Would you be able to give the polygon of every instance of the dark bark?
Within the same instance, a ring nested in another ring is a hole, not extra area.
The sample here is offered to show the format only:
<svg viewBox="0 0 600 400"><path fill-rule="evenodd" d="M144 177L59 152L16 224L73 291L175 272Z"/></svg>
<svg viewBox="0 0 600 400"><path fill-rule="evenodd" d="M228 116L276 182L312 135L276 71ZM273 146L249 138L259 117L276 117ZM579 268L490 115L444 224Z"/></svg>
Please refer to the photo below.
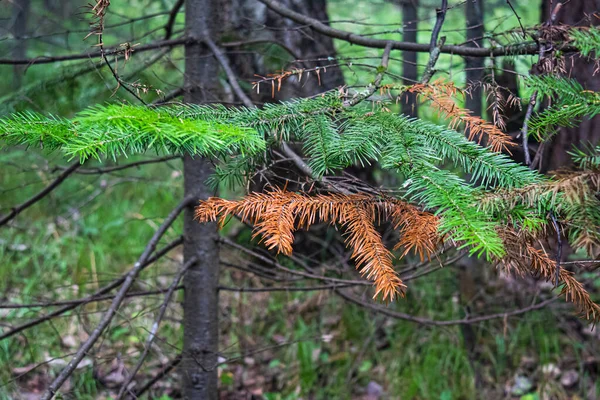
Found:
<svg viewBox="0 0 600 400"><path fill-rule="evenodd" d="M14 47L11 54L13 58L18 59L26 58L27 48L27 40L18 40L27 33L27 24L30 8L30 0L17 0L13 2L13 9L11 33L16 39L14 43ZM22 80L26 66L22 65L13 65L13 88L16 90L20 88L22 84Z"/></svg>
<svg viewBox="0 0 600 400"><path fill-rule="evenodd" d="M185 210L184 221L184 261L194 258L198 260L187 272L184 279L185 294L184 303L184 339L182 359L180 369L183 381L183 398L191 400L214 400L218 398L218 382L217 377L219 316L218 295L219 261L218 234L216 224L200 224L193 219L193 206ZM187 44L185 50L185 101L197 104L221 99L218 75L218 64L204 45L196 44ZM186 29L189 36L198 40L207 35L214 39L218 36L219 20L219 10L223 2L219 0L187 0L185 4L186 8ZM212 174L213 168L210 160L186 155L184 159L184 186L185 196L192 196L197 199L204 199L214 194L206 184L207 178Z"/></svg>
<svg viewBox="0 0 600 400"><path fill-rule="evenodd" d="M403 41L417 43L418 18L418 0L413 0L402 3ZM417 52L404 51L403 54L403 65L402 63L404 84L410 85L416 82L418 78L417 65ZM402 103L402 113L407 115L414 116L418 116L418 111L415 93L407 93L403 96Z"/></svg>
<svg viewBox="0 0 600 400"><path fill-rule="evenodd" d="M483 0L470 0L466 2L466 21L467 29L466 34L469 47L482 47L482 38L484 33L483 16ZM484 58L465 57L467 85L481 82L484 75ZM470 91L471 95L466 97L466 108L472 111L474 115L482 116L482 91L480 85L477 85Z"/></svg>
<svg viewBox="0 0 600 400"><path fill-rule="evenodd" d="M600 140L600 115L590 120L586 118L577 126L572 128L561 128L559 132L545 148L542 158L541 170L550 171L570 165L572 161L568 152L572 150L574 145L598 144ZM558 16L557 24L581 25L600 24L600 20L591 15L600 11L600 0L571 0L566 6L562 7ZM582 84L585 89L595 91L600 91L600 79L594 75L595 63L576 56L572 61L570 57L566 61L567 75L575 79ZM548 20L556 1L544 0L543 6L542 21Z"/></svg>
<svg viewBox="0 0 600 400"><path fill-rule="evenodd" d="M459 261L460 271L458 275L461 306L468 311L477 291L478 284L481 280L482 262L474 256L465 258ZM484 76L484 58L475 58L465 57L467 87L472 85L466 98L465 107L473 112L473 115L482 116L483 109L482 104L482 88L480 84ZM481 47L483 43L484 25L483 0L467 0L466 5L466 34L468 46L475 47ZM477 333L473 325L462 325L460 328L465 348L469 361L474 373L474 383L476 388L481 388L482 382L479 365L481 364L480 356L477 350Z"/></svg>
<svg viewBox="0 0 600 400"><path fill-rule="evenodd" d="M265 47L257 48L257 53L249 56L236 56L231 62L238 76L244 80L255 81L257 74L262 76L284 69L290 70L296 68L312 68L336 63L328 58L336 56L333 40L309 27L303 26L274 12L256 0L233 0L230 12L229 30L236 40L251 40L258 39L271 41L282 45L293 52L301 61L297 60L281 47L275 52L278 45L272 45L268 52L276 54L278 58L265 56L262 51ZM338 67L319 71L320 81L314 71L309 78L298 83L296 78L291 78L282 84L281 92L275 92L275 99L271 99L271 87L263 86L260 95L252 93L253 101L268 101L310 96L343 85L344 81L342 72ZM325 0L283 0L283 4L293 10L320 21L328 21L328 17ZM311 61L318 58L326 58L322 61Z"/></svg>

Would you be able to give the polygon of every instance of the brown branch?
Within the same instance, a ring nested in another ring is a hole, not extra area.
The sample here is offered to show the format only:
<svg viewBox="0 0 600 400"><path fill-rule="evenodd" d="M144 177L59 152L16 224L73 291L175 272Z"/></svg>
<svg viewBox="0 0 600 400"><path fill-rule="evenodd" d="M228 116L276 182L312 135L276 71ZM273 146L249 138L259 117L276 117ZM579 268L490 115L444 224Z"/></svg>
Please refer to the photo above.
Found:
<svg viewBox="0 0 600 400"><path fill-rule="evenodd" d="M168 93L162 98L156 100L149 105L150 107L154 107L158 106L163 105L180 96L184 94L185 92L184 88L180 87Z"/></svg>
<svg viewBox="0 0 600 400"><path fill-rule="evenodd" d="M242 41L222 43L219 45L222 47L235 47L248 46L258 44L273 44L278 46L285 50L296 60L301 60L301 54L294 52L296 51L282 42L270 39L254 39L252 40Z"/></svg>
<svg viewBox="0 0 600 400"><path fill-rule="evenodd" d="M279 14L296 22L310 27L317 32L330 37L346 41L350 43L372 48L385 48L389 40L371 38L345 31L333 28L326 24L317 20L296 12L286 7L276 0L258 0L269 8ZM491 48L470 47L461 45L445 45L440 47L440 52L464 56L477 57L482 57L524 54L535 54L537 51L537 44L533 43L522 43L506 46L499 46ZM429 44L422 44L409 42L391 41L392 45L392 49L399 50L421 52L430 52L430 48ZM556 45L556 49L566 52L577 52L576 48L568 44Z"/></svg>
<svg viewBox="0 0 600 400"><path fill-rule="evenodd" d="M78 161L67 168L51 183L47 186L41 191L23 203L15 207L6 215L0 218L0 226L4 225L14 218L23 211L39 201L51 192L57 187L69 176L77 170L82 164Z"/></svg>
<svg viewBox="0 0 600 400"><path fill-rule="evenodd" d="M162 303L158 314L149 333L147 340L144 346L144 350L135 367L123 383L117 395L117 400L121 400L128 390L129 385L141 368L145 359L148 355L157 333L161 322L165 314L173 294L177 288L180 281L190 267L198 261L195 257L188 260L179 270L168 289L165 295L163 303Z"/></svg>
<svg viewBox="0 0 600 400"><path fill-rule="evenodd" d="M270 259L263 255L238 244L225 237L221 237L219 241L224 244L239 250L264 262L280 270L290 274L306 278L318 280L328 283L349 284L360 286L372 286L372 283L365 280L352 280L328 277L324 276L301 271L295 270L285 267L279 263Z"/></svg>
<svg viewBox="0 0 600 400"><path fill-rule="evenodd" d="M108 310L103 316L100 322L82 346L78 350L76 354L73 358L46 390L40 400L51 400L63 384L75 370L77 366L96 342L115 316L128 291L131 287L145 264L156 247L160 239L184 209L194 203L195 199L191 197L187 197L173 210L155 233L147 245L144 251L134 266L128 273L122 285Z"/></svg>
<svg viewBox="0 0 600 400"><path fill-rule="evenodd" d="M57 317L75 308L80 305L84 305L97 300L100 301L105 294L122 284L126 278L126 274L124 276L114 281L108 285L98 290L93 294L85 298L74 301L67 301L58 305L66 304L66 306L52 312L36 319L25 323L13 328L9 331L5 332L0 335L0 341L6 339L27 329ZM176 247L183 243L183 239L180 237L167 245L146 261L142 267L142 269L150 265ZM115 298L112 294L109 298Z"/></svg>

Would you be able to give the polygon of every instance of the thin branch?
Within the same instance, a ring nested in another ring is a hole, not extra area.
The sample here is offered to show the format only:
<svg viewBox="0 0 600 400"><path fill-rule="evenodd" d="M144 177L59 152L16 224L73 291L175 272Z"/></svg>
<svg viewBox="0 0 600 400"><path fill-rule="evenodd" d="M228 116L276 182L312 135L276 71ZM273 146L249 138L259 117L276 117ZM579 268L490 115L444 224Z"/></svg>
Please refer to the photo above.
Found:
<svg viewBox="0 0 600 400"><path fill-rule="evenodd" d="M528 123L532 116L533 110L537 101L538 92L534 91L529 100L528 108L527 108L523 125L521 132L522 138L522 143L524 154L524 161L527 166L531 165L531 157L528 144Z"/></svg>
<svg viewBox="0 0 600 400"><path fill-rule="evenodd" d="M532 311L541 309L554 302L559 299L557 297L551 298L536 304L533 304L527 307L510 311L507 312L453 320L434 320L399 312L374 304L363 301L355 297L337 290L334 292L344 299L351 303L396 319L404 320L424 325L439 326L466 325L478 323L490 320L510 317L524 314Z"/></svg>
<svg viewBox="0 0 600 400"><path fill-rule="evenodd" d="M160 163L182 158L180 155L172 155L159 158L128 163L126 164L112 167L102 168L93 168L85 169L81 168L76 171L77 174L90 175L98 175L110 173L141 166L151 164ZM66 167L59 166L54 169L63 170L68 169Z"/></svg>
<svg viewBox="0 0 600 400"><path fill-rule="evenodd" d="M224 244L239 250L260 260L278 269L288 273L306 278L318 280L328 283L349 284L360 286L372 286L371 282L364 280L353 280L334 278L310 273L291 269L286 267L277 262L272 260L265 256L238 244L225 237L221 237L219 241Z"/></svg>
<svg viewBox="0 0 600 400"><path fill-rule="evenodd" d="M357 286L357 283L342 283L344 284L337 283L339 284L320 285L300 287L301 286L276 286L259 288L249 287L237 287L219 286L218 289L224 291L228 291L244 293L253 293L276 292L304 292L328 290L334 290L349 287Z"/></svg>
<svg viewBox="0 0 600 400"><path fill-rule="evenodd" d="M15 327L8 331L3 333L0 336L0 341L6 339L27 329L57 317L75 308L80 305L84 305L102 298L104 295L120 285L125 281L127 275L125 275L87 297L67 304L66 306L52 312L36 319ZM146 261L142 267L142 269L150 265L176 247L183 243L183 238L180 237L167 245ZM114 298L112 294L110 298Z"/></svg>
<svg viewBox="0 0 600 400"><path fill-rule="evenodd" d="M390 53L392 49L392 43L390 40L385 47L380 66L378 67L378 71L373 82L368 86L366 93L363 93L343 103L344 107L351 107L356 105L369 97L375 93L375 91L379 89L384 76L388 68L389 64Z"/></svg>
<svg viewBox="0 0 600 400"><path fill-rule="evenodd" d="M147 391L157 382L166 376L181 362L182 356L180 353L179 355L168 363L153 377L146 382L143 386L136 390L135 390L134 394L135 398L138 398Z"/></svg>
<svg viewBox="0 0 600 400"><path fill-rule="evenodd" d="M506 0L507 3L518 20L523 36L523 38L526 38L527 34L526 35L526 31L522 23L521 18L513 6L510 0Z"/></svg>
<svg viewBox="0 0 600 400"><path fill-rule="evenodd" d="M270 39L254 39L252 40L242 41L221 43L220 46L223 47L235 47L248 46L258 44L273 44L278 46L285 50L297 61L298 61L302 58L300 54L295 52L296 51L282 42Z"/></svg>
<svg viewBox="0 0 600 400"><path fill-rule="evenodd" d="M10 213L0 218L0 226L2 226L14 218L23 211L39 201L51 192L62 183L65 179L76 171L82 164L78 161L67 168L51 183L47 186L41 191L23 203L13 208Z"/></svg>
<svg viewBox="0 0 600 400"><path fill-rule="evenodd" d="M114 299L115 295L111 294L109 295L103 295L95 297L91 299L89 297L70 300L65 300L31 303L0 303L0 309L18 309L41 308L68 305L79 305L110 300ZM155 295L164 294L169 289L156 289L158 290L146 291L131 292L126 295L126 298L151 296ZM184 287L179 287L176 289L181 289Z"/></svg>
<svg viewBox="0 0 600 400"><path fill-rule="evenodd" d="M174 25L177 15L179 12L184 3L184 0L178 0L171 10L169 14L169 18L167 23L165 26L165 35L164 40L168 40L171 38Z"/></svg>
<svg viewBox="0 0 600 400"><path fill-rule="evenodd" d="M40 56L32 58L18 59L0 58L0 65L27 65L31 66L51 63L94 58L102 58L102 52L98 51L58 56ZM190 39L183 37L174 39L159 41L145 45L138 46L131 48L138 53L168 47L173 47L183 45L191 41ZM125 51L121 45L108 49L103 53L107 56L114 55L122 55Z"/></svg>
<svg viewBox="0 0 600 400"><path fill-rule="evenodd" d="M557 235L557 245L558 247L556 255L555 282L555 287L558 287L559 283L561 265L562 251L562 246L563 248L560 229L556 218L553 212L551 210L550 216L552 223Z"/></svg>
<svg viewBox="0 0 600 400"><path fill-rule="evenodd" d="M184 94L185 92L184 88L180 87L168 93L163 97L152 102L149 106L152 107L163 105L180 96Z"/></svg>
<svg viewBox="0 0 600 400"><path fill-rule="evenodd" d="M100 322L83 345L79 349L74 357L47 389L40 400L51 400L63 384L75 370L77 366L89 351L110 323L116 314L128 291L131 287L145 264L156 247L160 239L166 232L185 208L194 203L195 199L192 197L187 197L174 209L155 233L147 245L144 251L132 269L131 269L108 310L103 316Z"/></svg>
<svg viewBox="0 0 600 400"><path fill-rule="evenodd" d="M190 267L198 261L194 256L186 262L179 270L168 289L165 295L163 303L162 303L158 314L149 333L147 340L144 346L144 350L133 370L125 380L120 389L117 396L117 400L121 400L128 390L129 385L141 368L145 359L148 355L157 333L161 322L164 317L172 296L178 286L181 279Z"/></svg>
<svg viewBox="0 0 600 400"><path fill-rule="evenodd" d="M231 68L227 59L215 43L206 35L203 40L212 52L224 71L232 88L236 95L242 102L246 107L251 108L256 108L252 101L244 92L239 85L237 78L235 74Z"/></svg>
<svg viewBox="0 0 600 400"><path fill-rule="evenodd" d="M448 7L448 0L442 0L441 8L436 9L436 22L433 29L430 41L429 50L430 56L421 80L421 83L428 83L435 72L434 68L441 52L441 49L445 42L446 38L442 37L438 44L438 37L445 19Z"/></svg>
<svg viewBox="0 0 600 400"><path fill-rule="evenodd" d="M286 7L276 0L258 0L277 13L296 22L310 27L317 32L330 37L346 41L350 43L372 48L385 48L389 40L371 38L345 31L333 28L326 24L317 20L296 12ZM474 47L469 47L461 45L445 45L440 48L441 53L446 53L474 57L482 57L525 54L535 54L538 46L534 43L520 43L506 46L497 46L492 48ZM430 48L429 44L422 44L410 42L392 41L392 48L398 50L421 52L430 52ZM561 50L565 52L575 52L578 50L573 46L566 43L556 46L557 50Z"/></svg>

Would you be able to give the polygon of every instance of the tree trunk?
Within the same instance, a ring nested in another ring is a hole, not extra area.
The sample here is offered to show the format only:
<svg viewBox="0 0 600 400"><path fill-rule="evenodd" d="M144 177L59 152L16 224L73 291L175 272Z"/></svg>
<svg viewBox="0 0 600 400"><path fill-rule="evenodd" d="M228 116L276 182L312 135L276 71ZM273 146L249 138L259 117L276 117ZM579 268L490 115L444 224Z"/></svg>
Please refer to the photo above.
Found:
<svg viewBox="0 0 600 400"><path fill-rule="evenodd" d="M12 53L12 57L16 59L26 58L27 48L27 40L20 40L27 33L27 21L29 16L30 4L30 0L17 0L13 2L12 24L10 29L11 33L16 39ZM15 65L13 68L13 89L18 90L22 85L22 80L26 67L23 65Z"/></svg>
<svg viewBox="0 0 600 400"><path fill-rule="evenodd" d="M218 234L216 224L200 224L193 220L193 206L186 210L184 217L184 257L186 261L194 257L198 260L187 272L184 279L185 290L184 309L184 341L181 368L183 383L183 398L190 400L216 400L218 396L217 364L218 360L219 307L218 296L219 261ZM204 44L188 44L185 48L185 102L198 104L219 99L218 65ZM186 0L186 30L189 38L200 39L207 35L217 42L220 0ZM192 196L197 199L204 199L213 195L205 182L214 170L209 160L186 155L184 159L184 186L185 196Z"/></svg>
<svg viewBox="0 0 600 400"><path fill-rule="evenodd" d="M464 309L469 310L482 278L482 261L474 256L463 258L458 264L460 268L458 278L461 304ZM484 58L471 58L465 57L467 86L476 84L469 89L470 94L466 98L465 106L477 116L482 116L482 89L480 84L484 75ZM484 17L482 0L468 0L466 7L466 15L467 41L469 46L478 47L482 46L482 38L484 31ZM474 385L476 389L480 389L482 385L482 380L479 367L481 363L480 356L477 350L477 334L473 325L466 324L460 326L463 341L474 376Z"/></svg>
<svg viewBox="0 0 600 400"><path fill-rule="evenodd" d="M274 12L256 0L233 0L231 8L227 13L230 19L229 24L230 35L239 40L248 40L259 39L271 41L282 45L293 53L293 55L277 45L273 45L281 59L268 58L261 54L243 56L237 55L231 60L240 79L252 81L257 80L256 76L275 73L283 69L289 70L297 68L312 68L336 63L327 57L335 57L336 53L333 41L330 37L320 34L309 27L300 25ZM343 74L339 68L320 69L318 77L314 71L304 75L300 84L294 76L282 83L280 91L276 90L273 99L270 85L262 85L259 95L255 91L251 93L253 100L258 102L282 100L298 97L308 97L344 84ZM290 9L323 22L327 23L328 17L325 0L280 0L280 2ZM257 29L257 26L266 26L270 29ZM295 61L296 57L303 61ZM322 57L319 62L314 60Z"/></svg>
<svg viewBox="0 0 600 400"><path fill-rule="evenodd" d="M468 0L466 4L467 41L469 46L474 47L482 47L482 38L484 33L483 0ZM484 57L465 57L466 69L466 75L467 85L481 82L484 74L483 65L484 67ZM466 101L466 108L472 111L475 116L482 116L482 91L480 85L477 85L470 90L471 96L467 96Z"/></svg>
<svg viewBox="0 0 600 400"><path fill-rule="evenodd" d="M418 0L410 0L402 3L403 41L417 43L418 23ZM413 52L403 51L403 61L402 65L403 71L404 84L409 85L414 83L418 80L417 63L417 52ZM402 100L402 113L408 115L416 117L418 113L416 98L416 93L405 93Z"/></svg>
<svg viewBox="0 0 600 400"><path fill-rule="evenodd" d="M598 144L600 140L600 115L590 120L586 118L577 126L572 128L561 128L550 144L546 144L543 152L541 170L550 171L570 165L572 161L568 152L572 151L574 145ZM558 14L557 24L561 23L571 25L590 25L589 15L593 25L600 25L600 20L591 16L600 9L600 0L570 0L568 4L561 8ZM566 61L567 72L566 76L576 79L586 90L600 91L600 79L594 75L595 66L594 61L589 61L577 56L572 61L569 56ZM556 0L544 0L543 4L542 21L548 21L553 8L557 4Z"/></svg>

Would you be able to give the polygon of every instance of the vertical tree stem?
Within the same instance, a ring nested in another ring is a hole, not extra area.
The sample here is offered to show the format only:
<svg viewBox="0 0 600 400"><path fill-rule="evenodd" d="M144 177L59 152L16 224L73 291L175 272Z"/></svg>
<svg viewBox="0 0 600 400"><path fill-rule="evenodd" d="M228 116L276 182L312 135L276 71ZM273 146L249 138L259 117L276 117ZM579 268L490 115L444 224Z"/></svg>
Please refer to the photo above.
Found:
<svg viewBox="0 0 600 400"><path fill-rule="evenodd" d="M217 224L200 224L193 219L194 211L192 206L187 208L184 217L184 258L186 262L196 257L197 261L190 267L184 278L185 295L184 304L184 340L181 366L183 398L191 400L216 400L218 396L217 378L219 309L218 303L219 254ZM187 0L185 4L186 10L185 24L188 37L192 39L185 47L185 102L198 104L219 98L220 87L218 73L218 64L202 40L209 35L215 38L219 19L217 13L219 5L219 0ZM206 184L207 178L214 172L210 160L186 155L184 159L184 186L185 196L192 196L196 199L205 199L214 194Z"/></svg>

